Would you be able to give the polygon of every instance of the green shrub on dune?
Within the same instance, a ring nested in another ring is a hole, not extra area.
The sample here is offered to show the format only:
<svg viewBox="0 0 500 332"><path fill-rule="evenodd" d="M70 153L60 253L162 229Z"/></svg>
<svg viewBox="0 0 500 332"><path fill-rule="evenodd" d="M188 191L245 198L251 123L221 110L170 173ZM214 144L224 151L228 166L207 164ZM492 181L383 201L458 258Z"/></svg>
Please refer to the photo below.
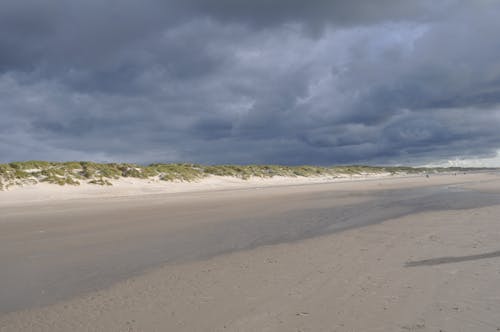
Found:
<svg viewBox="0 0 500 332"><path fill-rule="evenodd" d="M92 180L87 183L92 184L104 186L112 186L112 183L108 180L101 177L102 178Z"/></svg>
<svg viewBox="0 0 500 332"><path fill-rule="evenodd" d="M401 166L385 167L357 165L325 167L305 165L301 166L265 165L211 165L207 166L187 163L164 164L158 163L145 166L128 163L99 163L84 161L55 162L39 161L25 161L6 164L0 164L0 191L10 186L41 182L63 185L79 185L81 181L92 184L101 185L113 185L110 180L122 178L155 179L166 181L194 181L209 176L224 176L248 179L253 177L268 178L277 176L298 177L331 176L335 177L342 176L353 176L371 174L419 174L449 172L459 172L473 170L469 168L418 168Z"/></svg>
<svg viewBox="0 0 500 332"><path fill-rule="evenodd" d="M193 181L197 180L206 176L203 172L201 166L194 164L152 164L147 167L152 169L148 171L150 172L155 171L161 180L168 181L173 181L177 180L182 181Z"/></svg>
<svg viewBox="0 0 500 332"><path fill-rule="evenodd" d="M45 161L26 161L24 162L13 162L9 164L12 168L20 170L46 169L58 163L49 162Z"/></svg>

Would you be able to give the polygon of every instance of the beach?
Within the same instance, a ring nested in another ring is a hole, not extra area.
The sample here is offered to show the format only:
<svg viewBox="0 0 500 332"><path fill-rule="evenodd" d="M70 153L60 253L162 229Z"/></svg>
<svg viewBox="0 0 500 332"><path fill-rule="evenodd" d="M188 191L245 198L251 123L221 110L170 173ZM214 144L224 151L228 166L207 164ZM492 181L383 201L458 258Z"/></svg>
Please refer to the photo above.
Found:
<svg viewBox="0 0 500 332"><path fill-rule="evenodd" d="M401 177L379 177L343 180L323 178L301 181L297 179L253 180L210 179L196 184L180 183L167 189L137 182L103 190L41 185L0 193L0 331L380 331L500 331L500 222L500 175L495 172L480 173Z"/></svg>

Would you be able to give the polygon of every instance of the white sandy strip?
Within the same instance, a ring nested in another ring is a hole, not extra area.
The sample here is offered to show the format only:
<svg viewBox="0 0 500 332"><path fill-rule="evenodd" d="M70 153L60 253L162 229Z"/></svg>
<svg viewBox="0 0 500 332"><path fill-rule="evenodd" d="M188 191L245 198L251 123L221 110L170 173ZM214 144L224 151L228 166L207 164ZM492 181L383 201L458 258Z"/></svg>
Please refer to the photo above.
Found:
<svg viewBox="0 0 500 332"><path fill-rule="evenodd" d="M116 180L111 180L113 186L105 186L83 183L78 186L62 186L46 183L42 183L20 186L14 186L4 191L0 191L0 205L22 203L37 201L86 198L91 197L113 197L137 195L187 192L250 188L261 187L295 185L336 182L398 177L386 173L382 174L361 175L338 177L329 176L309 177L284 177L278 176L270 178L263 178L255 177L245 180L233 177L211 176L193 182L169 181L163 181L156 179L123 178Z"/></svg>

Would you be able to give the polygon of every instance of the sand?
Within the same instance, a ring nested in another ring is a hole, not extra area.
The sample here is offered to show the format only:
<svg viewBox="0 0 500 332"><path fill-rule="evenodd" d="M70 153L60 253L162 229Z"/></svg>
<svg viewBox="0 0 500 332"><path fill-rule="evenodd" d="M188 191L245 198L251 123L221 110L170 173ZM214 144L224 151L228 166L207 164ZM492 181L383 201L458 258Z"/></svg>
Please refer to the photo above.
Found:
<svg viewBox="0 0 500 332"><path fill-rule="evenodd" d="M100 198L134 196L141 196L153 194L164 194L223 190L246 189L253 188L328 183L337 183L357 181L374 180L382 178L420 178L424 175L413 175L382 173L378 174L360 174L349 176L329 176L293 177L277 176L270 178L253 177L249 179L245 179L223 176L211 176L190 182L178 181L162 181L158 179L148 179L130 178L110 179L112 186L104 186L85 183L75 186L68 185L62 186L44 183L18 185L10 187L6 190L0 191L0 206L33 202L63 200L102 197Z"/></svg>
<svg viewBox="0 0 500 332"><path fill-rule="evenodd" d="M205 259L189 259L152 268L102 289L47 305L0 315L0 331L496 331L500 330L500 205L495 203L465 205L459 208L443 197L443 206L416 209L414 213L404 213L400 216L341 231L286 238L272 243L217 254ZM495 173L463 176L445 176L428 181L421 179L395 179L351 184L321 185L264 189L265 193L253 191L229 191L216 199L232 197L234 206L251 215L235 196L243 195L244 199L258 200L259 195L267 194L266 199L305 197L310 194L330 200L329 193L336 190L343 193L337 207L351 204L350 198L369 206L371 193L377 196L399 190L411 192L416 188L424 188L415 197L420 204L427 197L435 199L446 196L419 196L430 186L449 189L443 195L463 192L470 194L481 192L496 199L500 191L500 179ZM187 195L178 199L192 201L195 196ZM196 194L205 201L210 194ZM202 223L218 226L208 219ZM312 209L324 208L320 203ZM295 193L283 196L283 191ZM198 230L201 222L193 224Z"/></svg>

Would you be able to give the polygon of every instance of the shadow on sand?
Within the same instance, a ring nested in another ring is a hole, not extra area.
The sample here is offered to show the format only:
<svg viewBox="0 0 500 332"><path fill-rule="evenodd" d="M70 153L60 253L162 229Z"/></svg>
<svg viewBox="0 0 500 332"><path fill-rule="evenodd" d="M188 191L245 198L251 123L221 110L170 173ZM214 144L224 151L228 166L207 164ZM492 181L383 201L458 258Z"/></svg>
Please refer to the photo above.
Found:
<svg viewBox="0 0 500 332"><path fill-rule="evenodd" d="M500 257L500 250L497 251L474 255L463 256L459 256L441 257L417 261L413 261L405 263L405 267L429 266L460 262L477 260L498 257Z"/></svg>

